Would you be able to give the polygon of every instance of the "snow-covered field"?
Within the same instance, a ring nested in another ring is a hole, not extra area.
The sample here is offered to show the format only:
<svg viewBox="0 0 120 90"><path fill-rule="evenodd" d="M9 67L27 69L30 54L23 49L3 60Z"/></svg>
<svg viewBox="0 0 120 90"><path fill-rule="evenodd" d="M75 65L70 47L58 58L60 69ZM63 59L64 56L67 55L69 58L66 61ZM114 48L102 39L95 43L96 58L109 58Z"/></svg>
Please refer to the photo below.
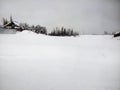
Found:
<svg viewBox="0 0 120 90"><path fill-rule="evenodd" d="M53 37L35 34L31 32L30 32L25 31L20 33L14 34L0 34L0 90L120 90L120 38L113 38L112 36L108 35L104 36L100 35L83 35L76 37Z"/></svg>

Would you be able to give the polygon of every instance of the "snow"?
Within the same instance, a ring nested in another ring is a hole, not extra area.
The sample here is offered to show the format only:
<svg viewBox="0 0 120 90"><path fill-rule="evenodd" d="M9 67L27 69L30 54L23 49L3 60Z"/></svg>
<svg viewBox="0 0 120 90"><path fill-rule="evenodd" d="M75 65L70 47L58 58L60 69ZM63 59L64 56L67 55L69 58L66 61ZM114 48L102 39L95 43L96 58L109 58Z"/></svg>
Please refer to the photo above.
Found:
<svg viewBox="0 0 120 90"><path fill-rule="evenodd" d="M109 35L81 35L77 37L59 37L47 36L26 31L23 31L23 32L15 34L1 34L0 37L0 90L119 90L120 88L120 39L118 38L113 38L113 36Z"/></svg>

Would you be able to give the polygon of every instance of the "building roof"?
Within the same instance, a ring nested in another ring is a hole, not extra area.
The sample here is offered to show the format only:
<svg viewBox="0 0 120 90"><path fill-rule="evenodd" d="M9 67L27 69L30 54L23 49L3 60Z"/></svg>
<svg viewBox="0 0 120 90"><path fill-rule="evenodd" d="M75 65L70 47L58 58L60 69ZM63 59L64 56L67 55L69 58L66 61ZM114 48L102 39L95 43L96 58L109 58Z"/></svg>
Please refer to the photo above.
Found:
<svg viewBox="0 0 120 90"><path fill-rule="evenodd" d="M20 27L18 25L13 22L12 17L10 17L10 22L3 26L5 27L9 26L16 27Z"/></svg>

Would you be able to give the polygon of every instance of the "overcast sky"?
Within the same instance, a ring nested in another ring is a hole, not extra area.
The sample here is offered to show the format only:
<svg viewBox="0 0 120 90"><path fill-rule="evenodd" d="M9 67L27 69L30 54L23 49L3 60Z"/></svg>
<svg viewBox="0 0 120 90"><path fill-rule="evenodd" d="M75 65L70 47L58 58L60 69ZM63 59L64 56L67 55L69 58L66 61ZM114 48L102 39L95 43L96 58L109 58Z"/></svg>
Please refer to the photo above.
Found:
<svg viewBox="0 0 120 90"><path fill-rule="evenodd" d="M46 26L48 30L52 30L55 27L61 27L63 26L67 28L72 28L76 30L78 30L83 33L102 33L105 31L109 31L111 32L120 30L120 0L0 0L0 20L2 20L2 17L9 18L10 15L12 15L14 20L20 22L26 22L31 25L34 24L36 25L39 24L43 26Z"/></svg>

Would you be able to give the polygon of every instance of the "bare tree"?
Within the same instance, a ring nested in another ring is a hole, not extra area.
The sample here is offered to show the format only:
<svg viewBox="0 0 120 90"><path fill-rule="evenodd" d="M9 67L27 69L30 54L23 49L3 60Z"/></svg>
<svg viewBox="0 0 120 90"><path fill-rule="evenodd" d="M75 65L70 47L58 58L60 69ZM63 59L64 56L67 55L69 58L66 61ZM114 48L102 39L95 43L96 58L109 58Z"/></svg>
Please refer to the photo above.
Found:
<svg viewBox="0 0 120 90"><path fill-rule="evenodd" d="M2 22L3 20L3 26L7 24L8 24L9 21L7 19L3 18Z"/></svg>

